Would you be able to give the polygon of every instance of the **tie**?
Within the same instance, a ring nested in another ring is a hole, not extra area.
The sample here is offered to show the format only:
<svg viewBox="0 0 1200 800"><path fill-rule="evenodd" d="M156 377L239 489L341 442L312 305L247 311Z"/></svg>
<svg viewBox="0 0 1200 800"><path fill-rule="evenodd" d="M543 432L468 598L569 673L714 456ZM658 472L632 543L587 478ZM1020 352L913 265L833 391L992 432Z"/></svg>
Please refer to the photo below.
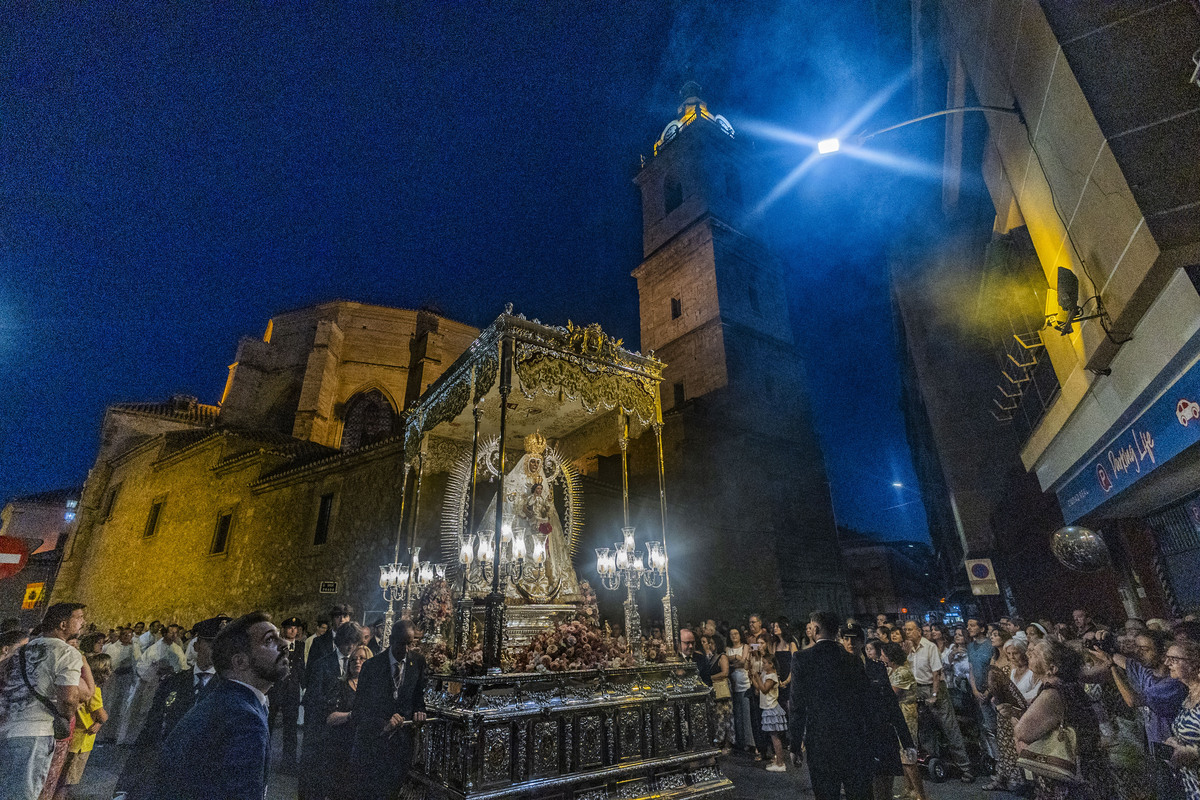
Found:
<svg viewBox="0 0 1200 800"><path fill-rule="evenodd" d="M345 671L345 663L346 657L339 653L339 674L344 677Z"/></svg>
<svg viewBox="0 0 1200 800"><path fill-rule="evenodd" d="M393 694L393 700L398 699L399 691L402 679L402 664L398 662L394 664L393 671L393 685L394 689Z"/></svg>
<svg viewBox="0 0 1200 800"><path fill-rule="evenodd" d="M197 673L197 686L196 688L197 694L203 692L211 676L209 673Z"/></svg>

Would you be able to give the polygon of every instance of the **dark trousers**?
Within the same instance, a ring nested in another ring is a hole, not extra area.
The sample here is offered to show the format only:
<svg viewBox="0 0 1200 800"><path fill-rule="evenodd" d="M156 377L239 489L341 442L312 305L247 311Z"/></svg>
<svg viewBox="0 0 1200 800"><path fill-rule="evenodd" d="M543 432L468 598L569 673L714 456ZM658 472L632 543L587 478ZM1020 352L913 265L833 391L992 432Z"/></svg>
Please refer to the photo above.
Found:
<svg viewBox="0 0 1200 800"><path fill-rule="evenodd" d="M773 752L769 735L762 730L762 713L757 692L751 689L749 693L750 697L750 715L754 741L753 743L759 753L767 754Z"/></svg>
<svg viewBox="0 0 1200 800"><path fill-rule="evenodd" d="M279 702L271 702L268 713L268 721L269 729L273 732L277 726L282 727L283 733L282 752L283 766L294 767L297 762L299 699L285 695L278 698Z"/></svg>
<svg viewBox="0 0 1200 800"><path fill-rule="evenodd" d="M861 769L844 769L824 767L810 760L808 765L813 792L816 800L839 800L844 787L846 800L871 800L871 775L869 770Z"/></svg>

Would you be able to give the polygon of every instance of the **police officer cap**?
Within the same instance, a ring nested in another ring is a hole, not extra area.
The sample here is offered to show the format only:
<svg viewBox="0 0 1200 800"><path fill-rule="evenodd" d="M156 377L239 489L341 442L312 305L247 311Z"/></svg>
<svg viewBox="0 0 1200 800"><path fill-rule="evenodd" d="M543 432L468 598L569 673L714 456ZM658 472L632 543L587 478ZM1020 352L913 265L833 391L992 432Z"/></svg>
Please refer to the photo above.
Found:
<svg viewBox="0 0 1200 800"><path fill-rule="evenodd" d="M865 639L865 633L861 626L855 623L851 623L842 627L840 631L840 638L860 639L859 640Z"/></svg>
<svg viewBox="0 0 1200 800"><path fill-rule="evenodd" d="M199 622L194 626L192 632L196 638L211 639L215 638L223 626L232 620L230 616L220 615Z"/></svg>
<svg viewBox="0 0 1200 800"><path fill-rule="evenodd" d="M281 627L285 628L288 627L304 627L303 621L296 616L292 616L283 621Z"/></svg>

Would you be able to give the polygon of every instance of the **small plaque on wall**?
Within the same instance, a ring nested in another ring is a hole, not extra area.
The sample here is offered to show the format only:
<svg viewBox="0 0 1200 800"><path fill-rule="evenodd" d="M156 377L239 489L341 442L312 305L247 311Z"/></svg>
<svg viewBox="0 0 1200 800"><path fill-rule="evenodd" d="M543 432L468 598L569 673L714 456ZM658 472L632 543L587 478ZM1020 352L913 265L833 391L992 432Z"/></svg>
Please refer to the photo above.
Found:
<svg viewBox="0 0 1200 800"><path fill-rule="evenodd" d="M335 580L325 580L320 582L319 589L319 593L324 594L336 594L338 590L338 582Z"/></svg>

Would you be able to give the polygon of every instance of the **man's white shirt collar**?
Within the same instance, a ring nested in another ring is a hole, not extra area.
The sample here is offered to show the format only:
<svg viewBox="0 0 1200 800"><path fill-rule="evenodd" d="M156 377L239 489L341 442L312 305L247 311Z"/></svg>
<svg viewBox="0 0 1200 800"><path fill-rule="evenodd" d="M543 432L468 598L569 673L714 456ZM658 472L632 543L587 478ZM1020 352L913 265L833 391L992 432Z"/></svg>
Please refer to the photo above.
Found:
<svg viewBox="0 0 1200 800"><path fill-rule="evenodd" d="M264 709L269 707L269 701L267 696L257 688L244 682L233 679L229 679L233 682L245 686L251 690L262 705Z"/></svg>

